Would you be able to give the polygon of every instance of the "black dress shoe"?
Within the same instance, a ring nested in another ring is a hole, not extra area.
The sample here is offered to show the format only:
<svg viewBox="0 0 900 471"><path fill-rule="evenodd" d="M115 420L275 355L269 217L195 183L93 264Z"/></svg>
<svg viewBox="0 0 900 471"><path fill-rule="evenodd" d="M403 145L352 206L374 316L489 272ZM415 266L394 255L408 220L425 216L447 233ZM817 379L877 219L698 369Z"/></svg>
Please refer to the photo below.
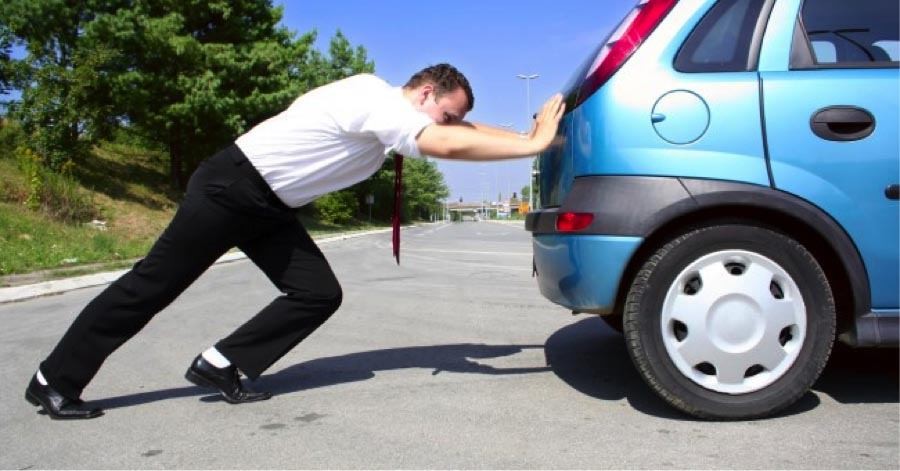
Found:
<svg viewBox="0 0 900 471"><path fill-rule="evenodd" d="M244 389L239 377L238 369L234 365L224 368L218 368L204 359L202 355L198 355L186 372L185 378L197 386L217 389L228 403L235 404L265 400L273 396L268 392L255 392Z"/></svg>
<svg viewBox="0 0 900 471"><path fill-rule="evenodd" d="M87 408L82 401L75 399L69 399L48 385L46 386L40 384L35 375L32 379L25 393L26 400L33 405L42 407L44 412L52 419L57 420L90 419L102 416L104 413L100 408Z"/></svg>

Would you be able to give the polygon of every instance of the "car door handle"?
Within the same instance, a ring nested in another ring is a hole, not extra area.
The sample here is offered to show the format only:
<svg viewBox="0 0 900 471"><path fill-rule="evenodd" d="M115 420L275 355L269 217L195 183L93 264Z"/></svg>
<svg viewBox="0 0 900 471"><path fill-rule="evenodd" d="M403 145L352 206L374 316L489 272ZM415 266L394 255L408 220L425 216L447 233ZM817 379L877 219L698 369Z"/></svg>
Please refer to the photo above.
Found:
<svg viewBox="0 0 900 471"><path fill-rule="evenodd" d="M869 136L875 129L875 117L868 111L857 106L841 106L832 106L821 109L814 113L810 121L810 125L814 134L823 139L834 141L853 141L862 139Z"/></svg>
<svg viewBox="0 0 900 471"><path fill-rule="evenodd" d="M885 195L888 199L892 200L896 200L900 199L900 185L896 184L892 184L885 188Z"/></svg>

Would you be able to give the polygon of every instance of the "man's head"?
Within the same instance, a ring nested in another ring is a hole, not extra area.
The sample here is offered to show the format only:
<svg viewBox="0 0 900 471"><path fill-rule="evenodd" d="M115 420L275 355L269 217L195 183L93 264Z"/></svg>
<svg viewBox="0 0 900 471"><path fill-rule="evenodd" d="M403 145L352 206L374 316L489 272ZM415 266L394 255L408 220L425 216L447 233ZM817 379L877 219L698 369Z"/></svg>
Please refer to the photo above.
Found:
<svg viewBox="0 0 900 471"><path fill-rule="evenodd" d="M414 74L403 87L406 94L412 101L416 109L427 114L437 123L448 124L461 121L467 112L473 108L474 98L472 90L465 76L452 66L445 63L428 67Z"/></svg>

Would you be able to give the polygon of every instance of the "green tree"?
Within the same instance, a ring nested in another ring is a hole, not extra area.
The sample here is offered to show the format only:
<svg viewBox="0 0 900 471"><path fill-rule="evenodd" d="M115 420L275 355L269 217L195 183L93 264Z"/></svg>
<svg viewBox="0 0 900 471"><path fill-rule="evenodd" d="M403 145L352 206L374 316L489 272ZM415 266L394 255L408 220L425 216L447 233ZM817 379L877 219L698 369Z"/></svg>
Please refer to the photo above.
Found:
<svg viewBox="0 0 900 471"><path fill-rule="evenodd" d="M442 174L433 160L414 158L405 158L404 162L403 177L404 189L401 219L407 221L414 219L428 219L431 215L441 211L443 201L450 195ZM366 195L371 195L375 198L372 210L373 220L389 221L393 213L395 164L393 156L388 156L380 169L369 178L347 189L355 195L357 213L356 218L367 220L369 207L366 203Z"/></svg>
<svg viewBox="0 0 900 471"><path fill-rule="evenodd" d="M23 60L12 60L7 49L3 56L3 70L7 87L11 84L22 90L22 101L11 109L31 138L31 144L45 165L54 170L63 170L72 157L85 149L84 136L101 136L103 131L91 121L92 113L86 113L93 92L98 84L92 81L94 77L93 69L108 57L107 52L83 47L79 40L86 26L96 15L109 12L120 3L115 1L7 0L0 12L0 36L5 36L6 46L18 41L24 45L27 55Z"/></svg>
<svg viewBox="0 0 900 471"><path fill-rule="evenodd" d="M0 12L0 60L13 63L4 52L3 32L26 45L27 57L19 62L25 66L19 82L23 98L14 111L48 166L60 170L74 151L83 150L121 125L151 141L161 143L169 150L171 180L176 187L183 187L185 174L202 159L260 121L283 109L299 94L315 86L373 68L361 46L354 49L340 32L334 37L327 56L314 51L315 32L297 35L278 25L283 11L266 0L7 0Z"/></svg>
<svg viewBox="0 0 900 471"><path fill-rule="evenodd" d="M312 51L311 69L314 74L314 87L335 81L349 76L361 73L374 73L374 62L369 61L365 50L361 45L354 48L339 29L331 39L327 56L323 55L317 51Z"/></svg>
<svg viewBox="0 0 900 471"><path fill-rule="evenodd" d="M4 22L0 21L0 94L8 93L11 89L13 79L11 53L12 49L13 37L8 25Z"/></svg>
<svg viewBox="0 0 900 471"><path fill-rule="evenodd" d="M444 200L451 194L444 180L444 175L439 171L435 162L429 159L407 158L403 160L403 202L401 220L408 221L414 219L427 219L433 214L440 211ZM394 210L394 156L388 156L381 168L369 179L355 185L350 189L355 193L360 208L369 209L365 202L366 195L372 195L376 198L372 210L374 219L389 220Z"/></svg>
<svg viewBox="0 0 900 471"><path fill-rule="evenodd" d="M85 29L86 42L104 45L118 54L109 62L111 73L103 77L109 100L121 120L130 124L136 132L167 147L170 158L170 175L173 186L184 187L184 177L200 160L226 144L253 125L283 108L300 93L315 85L314 75L310 67L315 32L307 33L296 39L286 28L276 26L281 18L281 9L264 0L134 0L130 6L98 18Z"/></svg>
<svg viewBox="0 0 900 471"><path fill-rule="evenodd" d="M352 190L342 190L323 195L314 202L315 214L322 222L337 224L345 224L350 222L357 216L359 204L356 196Z"/></svg>
<svg viewBox="0 0 900 471"><path fill-rule="evenodd" d="M443 200L449 196L449 190L444 181L443 176L438 169L436 164L432 159L404 159L404 206L407 218L426 220L433 214L439 211Z"/></svg>
<svg viewBox="0 0 900 471"><path fill-rule="evenodd" d="M386 221L390 219L393 211L394 185L394 160L393 156L388 156L380 169L374 175L348 189L354 193L359 205L360 211L365 210L366 215L360 214L358 217L367 219L369 207L366 203L366 197L371 194L374 198L374 203L372 206L372 216L374 220Z"/></svg>

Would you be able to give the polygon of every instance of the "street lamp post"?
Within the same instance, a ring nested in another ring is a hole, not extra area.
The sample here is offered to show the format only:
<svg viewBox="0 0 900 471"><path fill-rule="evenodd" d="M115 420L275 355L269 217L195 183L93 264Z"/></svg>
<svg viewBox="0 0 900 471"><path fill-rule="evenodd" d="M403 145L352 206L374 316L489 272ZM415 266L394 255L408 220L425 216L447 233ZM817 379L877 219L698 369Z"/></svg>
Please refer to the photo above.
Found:
<svg viewBox="0 0 900 471"><path fill-rule="evenodd" d="M487 185L486 174L485 172L478 172L479 178L479 183L481 194L481 214L482 218L487 219L486 213L485 202L485 193Z"/></svg>
<svg viewBox="0 0 900 471"><path fill-rule="evenodd" d="M526 134L528 131L528 124L530 121L532 113L530 103L530 81L539 77L539 74L532 74L528 75L522 74L516 74L517 78L525 80L526 86ZM531 167L529 171L529 211L534 210L534 177L533 173L534 169L534 160L535 156L532 157Z"/></svg>

